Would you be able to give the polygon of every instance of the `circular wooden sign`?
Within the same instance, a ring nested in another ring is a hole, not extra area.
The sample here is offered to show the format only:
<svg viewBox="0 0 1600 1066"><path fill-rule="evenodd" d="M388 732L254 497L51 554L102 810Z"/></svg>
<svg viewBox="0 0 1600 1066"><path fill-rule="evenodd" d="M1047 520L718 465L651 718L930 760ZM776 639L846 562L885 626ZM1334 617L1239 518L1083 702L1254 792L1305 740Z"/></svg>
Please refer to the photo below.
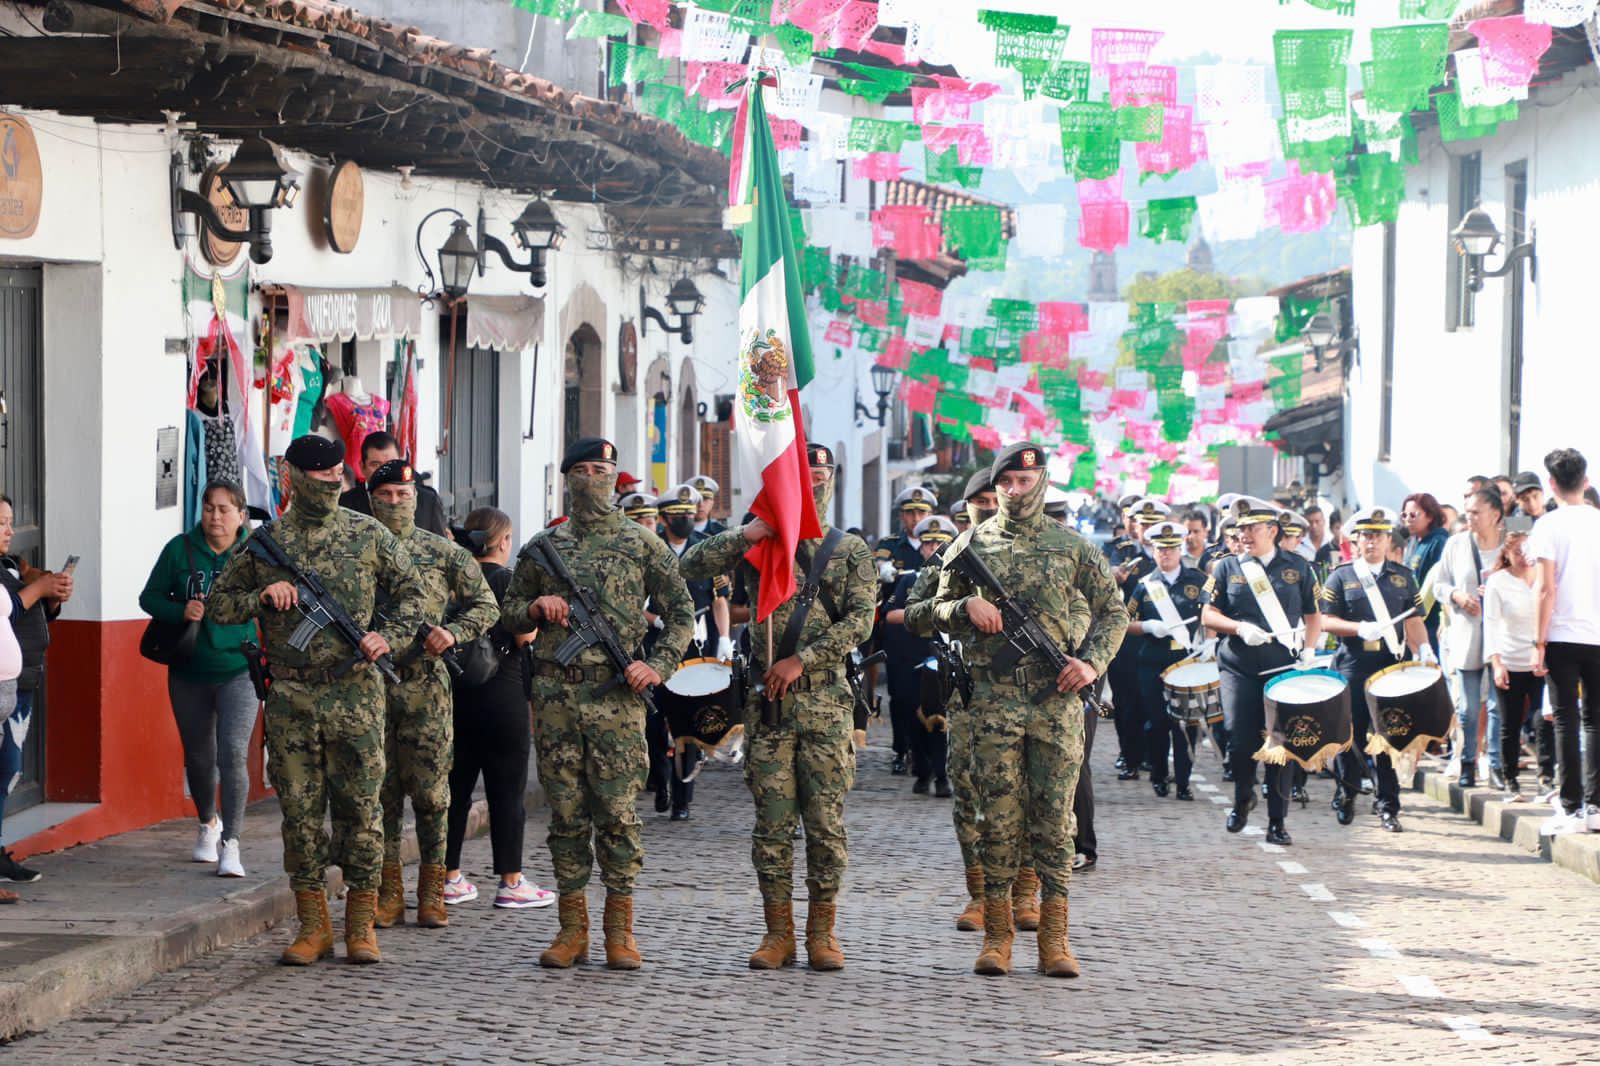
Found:
<svg viewBox="0 0 1600 1066"><path fill-rule="evenodd" d="M222 222L230 229L242 231L249 229L249 212L235 205L227 192L219 174L220 166L212 166L205 171L200 180L200 195L206 198L215 209ZM230 241L218 235L202 220L202 239L200 243L203 256L214 266L227 266L234 262L243 247L241 243Z"/></svg>
<svg viewBox="0 0 1600 1066"><path fill-rule="evenodd" d="M618 389L622 394L631 395L637 390L637 333L634 324L630 322L623 322L620 331L618 348L619 354L619 364L618 368L619 378Z"/></svg>
<svg viewBox="0 0 1600 1066"><path fill-rule="evenodd" d="M0 112L0 238L21 239L33 236L41 213L43 189L42 166L34 134L28 122L21 116Z"/></svg>
<svg viewBox="0 0 1600 1066"><path fill-rule="evenodd" d="M324 220L329 244L338 253L350 253L355 248L361 232L364 210L364 179L361 169L354 162L346 160L337 164L329 175L324 213Z"/></svg>

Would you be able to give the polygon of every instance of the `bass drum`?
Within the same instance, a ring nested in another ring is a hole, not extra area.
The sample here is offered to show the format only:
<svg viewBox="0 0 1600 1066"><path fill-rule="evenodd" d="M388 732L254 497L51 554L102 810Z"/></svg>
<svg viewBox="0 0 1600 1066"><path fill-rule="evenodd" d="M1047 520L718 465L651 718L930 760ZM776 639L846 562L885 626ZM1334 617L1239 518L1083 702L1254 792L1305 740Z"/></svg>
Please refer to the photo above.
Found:
<svg viewBox="0 0 1600 1066"><path fill-rule="evenodd" d="M1443 739L1450 734L1455 716L1454 708L1442 670L1438 666L1405 661L1381 670L1367 680L1365 694L1372 719L1372 733L1366 748L1368 754L1403 758L1418 755L1430 743Z"/></svg>
<svg viewBox="0 0 1600 1066"><path fill-rule="evenodd" d="M1263 687L1268 735L1264 745L1253 757L1260 762L1285 766L1290 760L1310 772L1319 772L1338 754L1352 746L1353 729L1348 682L1339 674L1327 669L1296 670L1273 678Z"/></svg>
<svg viewBox="0 0 1600 1066"><path fill-rule="evenodd" d="M664 685L665 693L658 692L657 701L673 737L699 747L710 758L724 762L738 762L742 757L744 725L739 720L743 709L729 707L732 676L731 664L712 658L698 658L684 661Z"/></svg>

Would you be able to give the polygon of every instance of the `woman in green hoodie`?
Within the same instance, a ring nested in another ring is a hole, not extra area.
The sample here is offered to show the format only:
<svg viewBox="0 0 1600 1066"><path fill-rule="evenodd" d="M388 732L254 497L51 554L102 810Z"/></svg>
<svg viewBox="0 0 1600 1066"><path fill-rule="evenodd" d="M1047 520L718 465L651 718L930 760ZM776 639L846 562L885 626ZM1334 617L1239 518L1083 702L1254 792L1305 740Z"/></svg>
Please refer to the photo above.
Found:
<svg viewBox="0 0 1600 1066"><path fill-rule="evenodd" d="M206 618L206 599L216 578L247 537L245 500L239 487L230 481L211 481L204 490L200 523L169 541L158 558L140 597L140 607L155 619L169 623L199 622L192 658L169 667L169 694L184 750L185 771L200 823L193 861L217 863L218 876L244 877L239 850L239 836L249 785L247 754L259 707L240 644L258 639L255 624L218 625ZM220 770L221 820L217 820L217 784Z"/></svg>

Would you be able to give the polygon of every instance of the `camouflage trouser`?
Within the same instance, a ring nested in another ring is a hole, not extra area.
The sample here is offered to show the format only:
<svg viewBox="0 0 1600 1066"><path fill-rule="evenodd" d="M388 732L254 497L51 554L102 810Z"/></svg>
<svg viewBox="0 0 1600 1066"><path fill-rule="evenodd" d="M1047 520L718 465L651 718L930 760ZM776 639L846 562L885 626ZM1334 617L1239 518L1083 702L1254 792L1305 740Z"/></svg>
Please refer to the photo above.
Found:
<svg viewBox="0 0 1600 1066"><path fill-rule="evenodd" d="M271 779L280 801L285 869L295 890L322 890L330 857L330 841L324 825L325 812L331 807L334 861L341 867L346 884L353 888L377 888L383 851L379 793L384 774L383 684L374 670L362 669L332 684L311 684L280 679L273 682L265 707L265 728L271 764Z"/></svg>
<svg viewBox="0 0 1600 1066"><path fill-rule="evenodd" d="M448 777L453 757L453 722L451 689L443 666L436 662L416 664L401 670L402 684L386 686L387 709L384 742L386 766L381 793L385 864L399 864L404 801L409 795L416 820L420 862L438 864L445 861L447 815L449 806Z"/></svg>
<svg viewBox="0 0 1600 1066"><path fill-rule="evenodd" d="M978 865L978 844L980 837L980 826L975 789L972 777L972 732L973 712L965 707L951 707L948 718L948 769L953 795L952 817L964 867Z"/></svg>
<svg viewBox="0 0 1600 1066"><path fill-rule="evenodd" d="M748 741L745 777L755 802L756 820L752 835L752 860L764 899L787 900L793 897L794 831L797 819L804 827L808 892L810 900L824 902L835 900L848 860L843 804L854 779L853 700L838 668L832 680L782 700L777 728L761 727L759 701L753 701L746 715Z"/></svg>
<svg viewBox="0 0 1600 1066"><path fill-rule="evenodd" d="M973 722L972 774L982 815L980 851L988 894L1007 894L1018 867L1026 862L1028 846L1046 897L1066 895L1074 850L1075 823L1073 798L1083 758L1085 737L1082 704L1076 697L1055 696L1039 706L1031 703L1031 692L1011 682L995 682L985 678L976 681L973 706L982 709Z"/></svg>
<svg viewBox="0 0 1600 1066"><path fill-rule="evenodd" d="M640 821L634 804L648 772L644 703L626 687L595 699L590 685L578 686L541 678L533 681L534 733L538 773L552 812L547 840L560 893L581 892L588 884L596 858L600 864L602 882L610 892L630 896L644 861Z"/></svg>

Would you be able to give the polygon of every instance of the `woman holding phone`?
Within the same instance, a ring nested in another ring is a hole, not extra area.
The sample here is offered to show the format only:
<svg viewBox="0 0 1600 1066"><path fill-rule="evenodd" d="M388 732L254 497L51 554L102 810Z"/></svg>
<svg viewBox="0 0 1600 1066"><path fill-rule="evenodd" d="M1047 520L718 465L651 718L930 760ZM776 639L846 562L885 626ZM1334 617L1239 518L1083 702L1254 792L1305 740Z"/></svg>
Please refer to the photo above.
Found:
<svg viewBox="0 0 1600 1066"><path fill-rule="evenodd" d="M168 668L169 694L184 753L185 772L200 823L192 856L194 862L217 863L218 876L244 877L238 840L249 787L247 754L259 707L241 644L256 639L255 624L221 626L206 618L206 599L216 578L247 535L243 490L230 481L211 481L204 490L200 523L169 541L159 555L140 598L140 607L157 620L173 623L199 623L192 657ZM219 771L221 791L220 823L217 800Z"/></svg>

